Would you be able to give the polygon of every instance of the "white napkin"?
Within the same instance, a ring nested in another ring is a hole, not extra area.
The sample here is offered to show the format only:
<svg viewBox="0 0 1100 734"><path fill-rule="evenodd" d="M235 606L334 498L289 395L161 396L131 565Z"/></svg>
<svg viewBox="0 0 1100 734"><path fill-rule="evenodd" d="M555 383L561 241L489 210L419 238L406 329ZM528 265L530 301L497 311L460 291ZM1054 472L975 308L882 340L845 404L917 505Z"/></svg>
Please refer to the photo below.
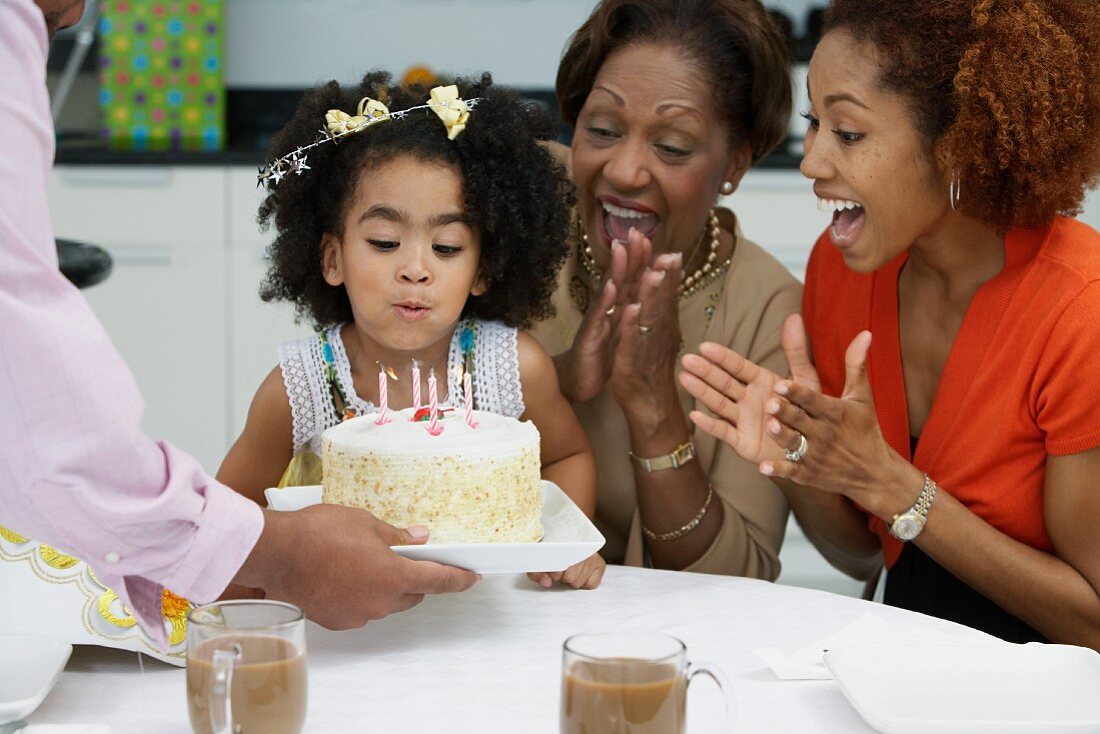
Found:
<svg viewBox="0 0 1100 734"><path fill-rule="evenodd" d="M831 680L833 676L823 662L823 653L830 649L880 646L950 644L958 640L958 635L943 631L926 628L919 628L895 622L888 622L868 612L836 632L790 654L773 647L756 648L755 652L772 670L780 678L786 680ZM995 644L1002 641L990 636L988 641ZM973 644L972 634L967 633L968 643Z"/></svg>

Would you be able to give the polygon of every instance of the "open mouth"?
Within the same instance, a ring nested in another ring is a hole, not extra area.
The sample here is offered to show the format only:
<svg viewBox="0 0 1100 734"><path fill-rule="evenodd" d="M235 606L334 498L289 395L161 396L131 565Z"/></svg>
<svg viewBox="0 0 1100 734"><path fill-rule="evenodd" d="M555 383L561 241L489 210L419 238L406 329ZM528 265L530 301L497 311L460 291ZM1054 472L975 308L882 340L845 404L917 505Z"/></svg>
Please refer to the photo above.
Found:
<svg viewBox="0 0 1100 734"><path fill-rule="evenodd" d="M627 241L630 228L634 228L647 237L652 238L660 222L659 216L655 213L618 205L605 200L601 200L603 229L608 243L613 240Z"/></svg>
<svg viewBox="0 0 1100 734"><path fill-rule="evenodd" d="M865 220L865 211L862 205L855 201L843 199L828 199L818 197L818 210L832 213L832 223L829 229L830 237L834 245L843 246L853 241L860 231Z"/></svg>

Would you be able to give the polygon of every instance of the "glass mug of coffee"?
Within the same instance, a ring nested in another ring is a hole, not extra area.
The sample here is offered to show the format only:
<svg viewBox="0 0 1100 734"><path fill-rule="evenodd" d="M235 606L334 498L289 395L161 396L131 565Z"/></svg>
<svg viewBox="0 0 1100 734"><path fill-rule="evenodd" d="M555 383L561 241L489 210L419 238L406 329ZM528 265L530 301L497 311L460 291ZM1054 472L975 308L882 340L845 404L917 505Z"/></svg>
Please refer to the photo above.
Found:
<svg viewBox="0 0 1100 734"><path fill-rule="evenodd" d="M291 604L266 600L232 600L196 607L188 616L186 684L190 720L194 734L300 734L305 721L307 696L305 617L301 609Z"/></svg>
<svg viewBox="0 0 1100 734"><path fill-rule="evenodd" d="M688 662L686 646L678 639L668 635L652 633L609 633L582 633L570 637L563 643L560 734L685 734L687 686L697 674L708 676L717 684L725 699L725 732L730 729L733 713L732 690L721 671L714 667Z"/></svg>

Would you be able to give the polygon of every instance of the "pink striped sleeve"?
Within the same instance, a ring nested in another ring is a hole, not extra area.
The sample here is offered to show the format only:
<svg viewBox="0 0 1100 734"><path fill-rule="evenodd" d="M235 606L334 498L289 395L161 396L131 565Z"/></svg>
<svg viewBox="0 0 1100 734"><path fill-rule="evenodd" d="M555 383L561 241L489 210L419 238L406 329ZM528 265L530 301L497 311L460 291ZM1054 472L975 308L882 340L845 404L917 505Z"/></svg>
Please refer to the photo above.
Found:
<svg viewBox="0 0 1100 734"><path fill-rule="evenodd" d="M59 272L46 198L46 182L55 147L45 84L46 32L41 11L29 0L0 0L0 181L0 523L86 560L135 612L154 638L166 643L159 607L162 585L198 603L214 599L231 580L255 545L264 524L260 508L209 477L192 457L167 444L155 442L140 431L143 403L133 378L83 297Z"/></svg>

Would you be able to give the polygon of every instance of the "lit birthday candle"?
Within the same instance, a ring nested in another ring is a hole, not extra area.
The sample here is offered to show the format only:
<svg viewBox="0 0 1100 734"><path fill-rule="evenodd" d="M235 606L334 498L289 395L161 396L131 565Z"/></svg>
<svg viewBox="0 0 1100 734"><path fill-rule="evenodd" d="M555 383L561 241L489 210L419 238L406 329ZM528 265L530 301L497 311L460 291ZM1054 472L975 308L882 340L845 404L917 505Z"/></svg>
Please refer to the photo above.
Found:
<svg viewBox="0 0 1100 734"><path fill-rule="evenodd" d="M412 389L413 415L421 408L421 391L420 372L418 360L412 359Z"/></svg>
<svg viewBox="0 0 1100 734"><path fill-rule="evenodd" d="M428 382L429 403L430 417L427 431L434 436L440 435L443 431L443 427L439 425L438 415L439 417L437 386L437 382L434 371L434 367L430 367Z"/></svg>
<svg viewBox="0 0 1100 734"><path fill-rule="evenodd" d="M473 417L472 379L472 374L468 371L464 371L463 378L463 384L465 407L465 419L468 426L472 429L477 428L477 423Z"/></svg>
<svg viewBox="0 0 1100 734"><path fill-rule="evenodd" d="M388 413L388 377L386 368L379 362L379 416L376 421L376 425L382 425L389 422Z"/></svg>

